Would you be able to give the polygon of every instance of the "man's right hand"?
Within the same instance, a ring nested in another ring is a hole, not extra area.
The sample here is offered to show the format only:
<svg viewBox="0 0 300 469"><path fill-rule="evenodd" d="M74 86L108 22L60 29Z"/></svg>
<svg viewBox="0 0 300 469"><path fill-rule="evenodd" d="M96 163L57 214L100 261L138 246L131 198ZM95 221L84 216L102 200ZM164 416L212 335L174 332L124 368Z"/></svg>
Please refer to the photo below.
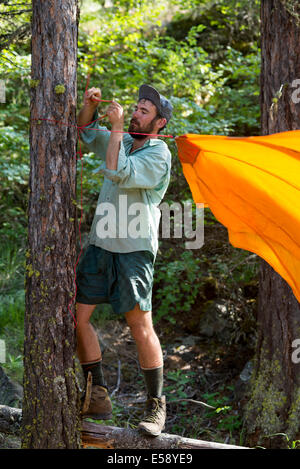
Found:
<svg viewBox="0 0 300 469"><path fill-rule="evenodd" d="M97 108L99 104L99 100L98 102L97 99L101 100L101 90L98 88L90 88L85 92L83 106L78 115L77 121L78 125L83 127L89 124L92 120L94 113Z"/></svg>
<svg viewBox="0 0 300 469"><path fill-rule="evenodd" d="M85 92L84 97L84 106L90 108L96 109L98 107L99 103L100 102L96 99L98 98L100 101L101 97L101 90L98 88L96 88L92 87Z"/></svg>

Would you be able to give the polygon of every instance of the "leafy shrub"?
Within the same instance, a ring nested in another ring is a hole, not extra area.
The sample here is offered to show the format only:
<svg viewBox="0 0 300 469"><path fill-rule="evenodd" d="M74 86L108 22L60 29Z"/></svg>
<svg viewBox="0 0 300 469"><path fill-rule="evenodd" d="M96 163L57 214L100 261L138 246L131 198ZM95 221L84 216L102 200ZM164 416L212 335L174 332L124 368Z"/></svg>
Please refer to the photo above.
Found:
<svg viewBox="0 0 300 469"><path fill-rule="evenodd" d="M191 251L185 250L180 257L168 263L165 263L156 268L156 272L154 284L155 288L155 296L158 303L156 310L154 321L156 322L163 317L172 323L176 323L176 315L190 310L197 296L198 292L197 288L194 288L195 284L201 277L200 264L200 260L194 258Z"/></svg>

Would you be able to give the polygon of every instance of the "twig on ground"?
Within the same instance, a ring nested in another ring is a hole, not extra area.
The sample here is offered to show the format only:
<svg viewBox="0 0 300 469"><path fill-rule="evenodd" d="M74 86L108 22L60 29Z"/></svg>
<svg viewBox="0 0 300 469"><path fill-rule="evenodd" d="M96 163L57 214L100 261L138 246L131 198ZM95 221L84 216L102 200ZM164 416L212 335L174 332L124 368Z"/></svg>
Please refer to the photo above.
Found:
<svg viewBox="0 0 300 469"><path fill-rule="evenodd" d="M116 388L112 391L111 396L112 396L119 390L121 378L121 362L122 361L118 360L118 366L117 383Z"/></svg>
<svg viewBox="0 0 300 469"><path fill-rule="evenodd" d="M211 409L215 409L217 408L210 405L209 405L204 402L191 399L181 398L182 399L178 399L170 401L167 403L170 404L175 403L183 401L190 402L194 404L200 405L204 407L206 407Z"/></svg>

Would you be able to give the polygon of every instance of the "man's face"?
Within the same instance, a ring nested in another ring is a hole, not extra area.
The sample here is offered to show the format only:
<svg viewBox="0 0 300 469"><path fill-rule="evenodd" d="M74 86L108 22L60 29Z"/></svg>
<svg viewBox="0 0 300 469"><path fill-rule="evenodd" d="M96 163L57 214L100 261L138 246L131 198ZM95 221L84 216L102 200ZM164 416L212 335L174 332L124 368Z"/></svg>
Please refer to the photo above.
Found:
<svg viewBox="0 0 300 469"><path fill-rule="evenodd" d="M157 110L155 105L151 101L143 99L138 102L132 115L128 131L131 136L136 139L142 139L147 136L141 134L146 134L157 133ZM140 133L141 135L137 134Z"/></svg>

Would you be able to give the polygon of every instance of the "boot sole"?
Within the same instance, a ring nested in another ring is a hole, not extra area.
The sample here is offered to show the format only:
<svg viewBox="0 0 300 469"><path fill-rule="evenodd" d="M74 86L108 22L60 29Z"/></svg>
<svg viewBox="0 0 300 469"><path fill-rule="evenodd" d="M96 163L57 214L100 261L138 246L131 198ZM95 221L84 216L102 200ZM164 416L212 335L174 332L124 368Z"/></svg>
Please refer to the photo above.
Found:
<svg viewBox="0 0 300 469"><path fill-rule="evenodd" d="M161 431L157 432L151 432L142 427L138 427L138 430L142 433L148 436L151 436L156 437L160 435L164 429L164 427Z"/></svg>

